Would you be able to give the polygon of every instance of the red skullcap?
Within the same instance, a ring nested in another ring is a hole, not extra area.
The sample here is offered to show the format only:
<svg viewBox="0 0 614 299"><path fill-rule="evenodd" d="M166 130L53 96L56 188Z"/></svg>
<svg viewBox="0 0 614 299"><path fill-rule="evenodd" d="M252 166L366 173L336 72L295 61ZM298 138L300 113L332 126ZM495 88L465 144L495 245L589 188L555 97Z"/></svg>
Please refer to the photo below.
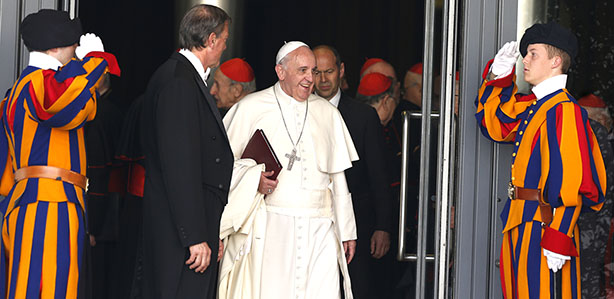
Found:
<svg viewBox="0 0 614 299"><path fill-rule="evenodd" d="M383 93L391 87L392 81L390 78L380 73L369 73L363 77L359 84L358 91L361 95L370 96L378 95Z"/></svg>
<svg viewBox="0 0 614 299"><path fill-rule="evenodd" d="M578 104L581 106L591 107L600 108L606 108L606 104L605 103L600 97L594 95L594 94L590 94L583 97L578 100Z"/></svg>
<svg viewBox="0 0 614 299"><path fill-rule="evenodd" d="M383 59L379 58L368 58L363 65L360 70L360 76L362 76L365 71L371 66L379 62L385 62Z"/></svg>
<svg viewBox="0 0 614 299"><path fill-rule="evenodd" d="M409 70L409 71L413 73L422 75L423 73L423 64L421 62L412 66Z"/></svg>
<svg viewBox="0 0 614 299"><path fill-rule="evenodd" d="M232 80L239 82L249 82L254 80L254 73L252 68L247 62L242 59L238 58L234 58L227 61L220 65L220 69L222 73Z"/></svg>

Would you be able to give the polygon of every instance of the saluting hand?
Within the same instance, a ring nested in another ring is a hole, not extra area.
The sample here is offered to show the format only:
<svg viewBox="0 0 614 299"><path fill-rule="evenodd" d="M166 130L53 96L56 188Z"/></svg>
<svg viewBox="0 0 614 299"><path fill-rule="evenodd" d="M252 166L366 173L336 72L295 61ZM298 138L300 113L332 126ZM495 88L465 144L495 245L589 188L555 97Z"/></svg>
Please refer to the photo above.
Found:
<svg viewBox="0 0 614 299"><path fill-rule="evenodd" d="M495 78L501 78L509 75L512 71L517 61L520 54L516 40L505 43L498 52L495 57L491 67L491 73L497 77Z"/></svg>
<svg viewBox="0 0 614 299"><path fill-rule="evenodd" d="M198 272L202 273L206 270L210 263L211 257L211 250L206 241L198 244L192 245L189 247L190 255L189 259L184 264L189 265L189 269L194 269L198 274Z"/></svg>
<svg viewBox="0 0 614 299"><path fill-rule="evenodd" d="M83 59L88 53L93 52L104 52L104 45L99 37L92 33L88 33L81 36L79 44L75 51L76 56L80 59Z"/></svg>

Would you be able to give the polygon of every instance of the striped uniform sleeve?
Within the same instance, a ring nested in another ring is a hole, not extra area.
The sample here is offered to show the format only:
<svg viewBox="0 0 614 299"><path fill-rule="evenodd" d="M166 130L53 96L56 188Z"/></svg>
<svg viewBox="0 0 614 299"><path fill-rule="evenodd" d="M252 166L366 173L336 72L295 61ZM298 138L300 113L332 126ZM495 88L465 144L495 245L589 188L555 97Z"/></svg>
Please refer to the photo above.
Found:
<svg viewBox="0 0 614 299"><path fill-rule="evenodd" d="M578 256L578 252L572 239L575 225L583 205L599 211L605 199L606 177L605 168L597 140L589 124L586 111L572 101L562 103L549 111L547 116L548 158L543 160L549 170L544 191L544 196L555 209L553 220L544 232L541 245L544 248L557 253L570 256Z"/></svg>
<svg viewBox="0 0 614 299"><path fill-rule="evenodd" d="M490 60L483 73L483 82L479 90L475 103L477 110L475 115L483 135L494 141L501 142L512 142L515 137L515 133L518 127L520 120L520 116L532 102L517 93L517 87L514 81L514 70L506 77L494 80L486 80L493 60Z"/></svg>
<svg viewBox="0 0 614 299"><path fill-rule="evenodd" d="M51 70L44 70L32 73L31 82L29 86L30 96L27 102L30 117L41 125L66 130L77 128L95 117L97 96L96 89L103 75L108 72L118 75L121 73L113 54L101 52L93 52L82 60L74 59L57 71Z"/></svg>
<svg viewBox="0 0 614 299"><path fill-rule="evenodd" d="M8 142L6 134L4 125L5 109L7 98L5 97L0 104L0 172L0 195L7 196L11 189L14 183L14 176L12 167L12 163L8 146Z"/></svg>

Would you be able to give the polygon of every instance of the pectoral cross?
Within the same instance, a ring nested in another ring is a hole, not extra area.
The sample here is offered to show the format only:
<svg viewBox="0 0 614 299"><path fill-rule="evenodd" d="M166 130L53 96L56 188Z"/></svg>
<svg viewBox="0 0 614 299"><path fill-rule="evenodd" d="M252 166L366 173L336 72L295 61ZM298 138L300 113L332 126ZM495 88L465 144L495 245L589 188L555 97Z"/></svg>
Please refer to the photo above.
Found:
<svg viewBox="0 0 614 299"><path fill-rule="evenodd" d="M290 154L285 154L285 158L286 156L289 160L287 168L287 170L291 170L295 161L299 161L302 159L296 155L296 149L294 148Z"/></svg>

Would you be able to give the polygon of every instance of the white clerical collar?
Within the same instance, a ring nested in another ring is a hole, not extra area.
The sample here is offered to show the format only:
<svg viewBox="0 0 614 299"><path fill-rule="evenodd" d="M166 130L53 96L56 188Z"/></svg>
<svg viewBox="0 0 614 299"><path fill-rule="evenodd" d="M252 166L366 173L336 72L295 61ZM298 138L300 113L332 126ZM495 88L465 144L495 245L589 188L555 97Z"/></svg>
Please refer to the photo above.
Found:
<svg viewBox="0 0 614 299"><path fill-rule="evenodd" d="M532 88L532 91L535 95L538 100L539 100L552 93L560 89L564 89L566 85L567 76L566 74L562 74L547 79L543 81L537 85Z"/></svg>
<svg viewBox="0 0 614 299"><path fill-rule="evenodd" d="M329 102L334 105L334 106L338 108L340 100L341 92L339 88L337 91L337 92L334 97L330 99Z"/></svg>
<svg viewBox="0 0 614 299"><path fill-rule="evenodd" d="M296 105L302 105L306 102L304 101L299 101L290 96L282 89L279 81L274 85L275 93L275 94L280 103L280 104L285 105L295 106Z"/></svg>
<svg viewBox="0 0 614 299"><path fill-rule="evenodd" d="M206 81L208 77L210 72L210 68L205 69L201 62L196 55L189 50L184 48L179 51L179 53L186 57L188 60L194 67L202 79L205 84L206 85L207 85Z"/></svg>
<svg viewBox="0 0 614 299"><path fill-rule="evenodd" d="M59 60L54 57L44 53L34 51L29 53L29 66L37 67L38 68L47 70L48 69L57 71L63 65Z"/></svg>

